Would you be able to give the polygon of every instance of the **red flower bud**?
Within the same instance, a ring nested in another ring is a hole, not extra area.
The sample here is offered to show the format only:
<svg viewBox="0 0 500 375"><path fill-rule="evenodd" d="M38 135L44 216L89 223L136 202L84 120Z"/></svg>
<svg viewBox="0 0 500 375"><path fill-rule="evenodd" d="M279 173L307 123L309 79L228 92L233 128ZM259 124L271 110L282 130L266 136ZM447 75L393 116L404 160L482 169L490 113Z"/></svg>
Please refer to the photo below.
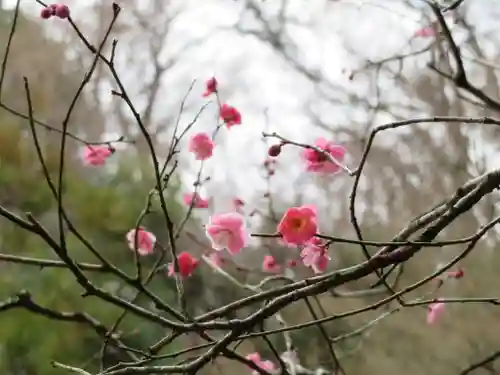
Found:
<svg viewBox="0 0 500 375"><path fill-rule="evenodd" d="M272 145L268 150L268 155L272 157L276 157L281 153L281 149L282 145L280 144L274 144L276 145Z"/></svg>
<svg viewBox="0 0 500 375"><path fill-rule="evenodd" d="M45 7L44 9L43 7L40 13L40 17L43 19L49 19L53 14L52 8L48 7Z"/></svg>
<svg viewBox="0 0 500 375"><path fill-rule="evenodd" d="M57 4L55 10L55 15L60 18L63 19L65 19L69 17L70 13L70 11L68 6L63 4Z"/></svg>

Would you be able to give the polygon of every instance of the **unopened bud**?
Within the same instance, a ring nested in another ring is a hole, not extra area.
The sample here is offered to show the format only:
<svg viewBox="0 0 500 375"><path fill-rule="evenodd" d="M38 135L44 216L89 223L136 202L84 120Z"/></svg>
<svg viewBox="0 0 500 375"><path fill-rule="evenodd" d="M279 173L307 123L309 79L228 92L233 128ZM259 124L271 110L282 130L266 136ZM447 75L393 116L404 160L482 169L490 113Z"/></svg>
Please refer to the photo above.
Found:
<svg viewBox="0 0 500 375"><path fill-rule="evenodd" d="M57 4L55 10L55 15L60 18L63 19L65 19L69 17L70 13L70 11L68 6L63 4Z"/></svg>
<svg viewBox="0 0 500 375"><path fill-rule="evenodd" d="M272 145L268 150L268 155L272 157L277 157L281 152L281 150L282 144L274 144L276 145Z"/></svg>
<svg viewBox="0 0 500 375"><path fill-rule="evenodd" d="M40 13L40 17L43 19L48 19L53 16L53 12L51 8L49 7L45 7L44 9L43 7Z"/></svg>

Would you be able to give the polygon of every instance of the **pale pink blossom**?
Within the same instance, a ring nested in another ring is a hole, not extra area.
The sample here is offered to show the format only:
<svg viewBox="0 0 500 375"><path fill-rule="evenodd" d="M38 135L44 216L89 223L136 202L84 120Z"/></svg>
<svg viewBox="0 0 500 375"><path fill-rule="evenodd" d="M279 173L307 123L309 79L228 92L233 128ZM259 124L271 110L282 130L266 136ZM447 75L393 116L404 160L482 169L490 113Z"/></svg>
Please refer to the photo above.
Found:
<svg viewBox="0 0 500 375"><path fill-rule="evenodd" d="M306 267L310 267L315 273L320 273L324 272L327 266L330 259L327 252L327 248L322 242L319 238L313 237L302 250L300 255L303 263Z"/></svg>
<svg viewBox="0 0 500 375"><path fill-rule="evenodd" d="M87 145L84 150L83 158L86 164L96 166L104 165L107 158L113 154L115 150L111 147L103 145Z"/></svg>
<svg viewBox="0 0 500 375"><path fill-rule="evenodd" d="M210 200L201 198L201 196L197 193L187 193L183 195L183 200L186 205L189 206L193 205L193 208L208 208L209 206L209 201Z"/></svg>
<svg viewBox="0 0 500 375"><path fill-rule="evenodd" d="M328 141L324 138L320 137L315 141L314 146L325 151L337 162L334 162L324 154L313 149L304 149L302 155L302 156L306 163L306 171L332 174L340 171L342 168L338 163L344 162L345 150L342 146L334 144L332 141Z"/></svg>
<svg viewBox="0 0 500 375"><path fill-rule="evenodd" d="M208 133L201 132L194 135L190 138L188 146L188 150L194 154L195 154L196 160L205 160L209 158L213 155L213 150L215 145Z"/></svg>
<svg viewBox="0 0 500 375"><path fill-rule="evenodd" d="M428 306L427 321L428 324L433 324L437 322L437 321L444 311L445 307L445 303L443 302L437 302L433 303Z"/></svg>
<svg viewBox="0 0 500 375"><path fill-rule="evenodd" d="M263 261L263 269L265 272L276 273L280 272L280 267L277 263L274 257L270 255L265 255Z"/></svg>
<svg viewBox="0 0 500 375"><path fill-rule="evenodd" d="M268 372L272 373L276 371L277 369L276 365L271 361L267 360L262 360L259 353L255 352L255 353L250 354L245 357L248 360L252 362L261 369ZM255 369L252 373L253 375L257 375L259 374Z"/></svg>
<svg viewBox="0 0 500 375"><path fill-rule="evenodd" d="M177 257L178 267L179 265L179 277L184 278L191 276L194 271L197 267L200 262L188 252L181 252ZM171 276L175 274L174 267L174 262L168 263L168 275Z"/></svg>
<svg viewBox="0 0 500 375"><path fill-rule="evenodd" d="M218 250L222 250L226 248L231 254L237 253L247 245L248 236L244 216L236 212L230 212L228 213L223 213L212 215L209 222L206 226L206 233L212 244L213 249Z"/></svg>
<svg viewBox="0 0 500 375"><path fill-rule="evenodd" d="M137 249L138 254L143 256L151 254L154 250L154 246L156 242L156 236L150 232L142 228L137 229L139 230L134 229L130 230L126 235L127 240L129 248L133 251ZM137 242L137 248L135 245Z"/></svg>
<svg viewBox="0 0 500 375"><path fill-rule="evenodd" d="M304 205L299 207L294 207L287 209L277 228L278 232L282 235L283 241L290 244L300 245L304 244L312 238L316 233L318 228L317 223L317 211L315 206L311 205Z"/></svg>

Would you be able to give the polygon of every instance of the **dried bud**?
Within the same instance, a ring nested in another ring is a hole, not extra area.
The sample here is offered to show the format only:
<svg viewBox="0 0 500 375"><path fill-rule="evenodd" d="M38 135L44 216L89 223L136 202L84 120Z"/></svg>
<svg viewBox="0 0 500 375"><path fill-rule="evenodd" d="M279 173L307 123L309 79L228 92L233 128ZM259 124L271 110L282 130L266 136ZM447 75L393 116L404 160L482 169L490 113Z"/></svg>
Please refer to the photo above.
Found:
<svg viewBox="0 0 500 375"><path fill-rule="evenodd" d="M277 157L281 152L282 144L274 144L276 145L272 145L268 150L268 155L272 157Z"/></svg>

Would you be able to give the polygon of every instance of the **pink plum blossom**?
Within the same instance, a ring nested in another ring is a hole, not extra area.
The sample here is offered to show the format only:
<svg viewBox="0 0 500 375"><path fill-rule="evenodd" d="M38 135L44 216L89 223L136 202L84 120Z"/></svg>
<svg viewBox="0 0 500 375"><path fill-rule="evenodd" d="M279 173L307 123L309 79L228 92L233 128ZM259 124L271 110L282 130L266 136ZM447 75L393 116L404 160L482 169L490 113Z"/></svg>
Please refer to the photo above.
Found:
<svg viewBox="0 0 500 375"><path fill-rule="evenodd" d="M178 264L179 268L179 277L184 278L191 276L194 271L197 267L200 262L188 252L181 252L177 257ZM175 274L174 267L174 262L170 262L168 266L168 275L171 276Z"/></svg>
<svg viewBox="0 0 500 375"><path fill-rule="evenodd" d="M212 94L217 93L218 87L218 82L215 77L211 77L213 78L208 79L205 84L205 90L203 94L202 95L203 97L207 97L211 95Z"/></svg>
<svg viewBox="0 0 500 375"><path fill-rule="evenodd" d="M287 209L277 228L278 232L282 235L283 241L290 244L300 245L304 244L312 238L313 238L316 233L318 228L317 223L317 211L315 206L311 205L305 205L298 207L294 207Z"/></svg>
<svg viewBox="0 0 500 375"><path fill-rule="evenodd" d="M195 154L196 160L205 160L209 158L213 155L213 149L215 145L211 138L206 132L201 132L194 135L190 138L188 146L188 150L194 154Z"/></svg>
<svg viewBox="0 0 500 375"><path fill-rule="evenodd" d="M213 214L210 218L209 224L206 225L206 233L212 244L213 249L218 250L222 250L226 248L231 254L238 253L246 246L248 237L244 216L236 212Z"/></svg>
<svg viewBox="0 0 500 375"><path fill-rule="evenodd" d="M130 230L126 235L127 240L129 248L133 251L136 247L135 245L137 240L137 250L138 254L143 256L151 254L154 250L154 246L156 242L156 236L150 232L142 228L137 229L139 230L134 229Z"/></svg>
<svg viewBox="0 0 500 375"><path fill-rule="evenodd" d="M300 255L303 263L306 267L310 267L315 273L322 273L326 268L330 259L327 253L327 248L322 242L319 238L313 237L302 250Z"/></svg>
<svg viewBox="0 0 500 375"><path fill-rule="evenodd" d="M339 172L342 168L339 164L331 161L325 154L309 148L303 150L302 157L305 161L307 171L325 173L331 174ZM344 160L345 150L341 145L337 145L330 141L328 141L324 138L320 137L315 141L314 146L325 151L333 158L340 163Z"/></svg>
<svg viewBox="0 0 500 375"><path fill-rule="evenodd" d="M241 117L241 113L234 107L227 104L223 104L220 108L220 116L223 121L224 121L227 127L228 128L233 127L232 126L241 124L242 119Z"/></svg>
<svg viewBox="0 0 500 375"><path fill-rule="evenodd" d="M114 152L115 150L111 147L103 145L98 145L90 146L92 145L87 145L84 150L83 159L87 165L100 166L105 164L106 159L110 157Z"/></svg>

